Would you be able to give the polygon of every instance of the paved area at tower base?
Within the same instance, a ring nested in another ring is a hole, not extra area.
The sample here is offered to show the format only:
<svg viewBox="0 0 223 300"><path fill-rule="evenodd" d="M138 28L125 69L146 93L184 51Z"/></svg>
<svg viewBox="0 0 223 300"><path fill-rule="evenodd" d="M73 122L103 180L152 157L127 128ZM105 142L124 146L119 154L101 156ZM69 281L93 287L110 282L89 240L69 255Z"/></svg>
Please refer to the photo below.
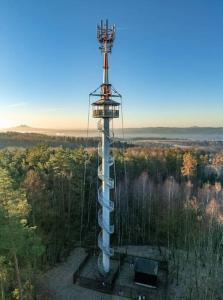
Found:
<svg viewBox="0 0 223 300"><path fill-rule="evenodd" d="M139 295L146 296L146 300L153 300L166 299L167 275L167 264L157 247L139 246L129 246L115 249L116 256L111 261L112 272L106 280L101 277L97 270L97 256L94 256L92 252L82 248L77 248L73 250L67 261L50 270L43 276L39 286L38 300L75 300L73 299L112 300L137 299ZM158 262L159 266L158 273L158 283L157 288L151 288L139 285L134 282L134 261L136 257L142 257L153 260Z"/></svg>

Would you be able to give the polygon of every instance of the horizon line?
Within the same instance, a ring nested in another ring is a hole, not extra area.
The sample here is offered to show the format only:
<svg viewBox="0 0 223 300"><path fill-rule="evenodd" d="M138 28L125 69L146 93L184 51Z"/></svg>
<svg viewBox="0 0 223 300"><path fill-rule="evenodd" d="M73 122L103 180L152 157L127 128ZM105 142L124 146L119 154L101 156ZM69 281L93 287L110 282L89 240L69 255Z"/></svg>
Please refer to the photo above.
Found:
<svg viewBox="0 0 223 300"><path fill-rule="evenodd" d="M0 128L0 130L6 131L9 130L14 130L17 128L23 127L28 129L45 130L62 130L67 131L71 130L76 131L86 131L87 129L87 128L81 127L83 128L65 128L59 127L61 128L51 127L35 127L23 124L20 125L11 127L4 127ZM188 129L195 128L193 129L204 128L209 128L218 129L222 128L223 130L223 125L221 126L199 126L193 125L191 126L150 126L132 127L123 127L125 129L142 129L153 128L168 129L175 128L184 129ZM97 128L91 128L93 127L89 128L88 129L89 130L96 130L97 132ZM122 127L117 127L113 129L122 129Z"/></svg>

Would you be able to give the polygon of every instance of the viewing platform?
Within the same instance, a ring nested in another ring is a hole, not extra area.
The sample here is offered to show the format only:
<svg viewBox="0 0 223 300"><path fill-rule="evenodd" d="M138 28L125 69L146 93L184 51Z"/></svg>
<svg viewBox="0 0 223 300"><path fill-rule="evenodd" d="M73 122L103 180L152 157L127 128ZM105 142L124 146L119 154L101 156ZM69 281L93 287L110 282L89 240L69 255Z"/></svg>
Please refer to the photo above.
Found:
<svg viewBox="0 0 223 300"><path fill-rule="evenodd" d="M121 104L113 100L109 99L107 100L101 99L93 103L92 104L93 117L96 118L119 118L119 105Z"/></svg>

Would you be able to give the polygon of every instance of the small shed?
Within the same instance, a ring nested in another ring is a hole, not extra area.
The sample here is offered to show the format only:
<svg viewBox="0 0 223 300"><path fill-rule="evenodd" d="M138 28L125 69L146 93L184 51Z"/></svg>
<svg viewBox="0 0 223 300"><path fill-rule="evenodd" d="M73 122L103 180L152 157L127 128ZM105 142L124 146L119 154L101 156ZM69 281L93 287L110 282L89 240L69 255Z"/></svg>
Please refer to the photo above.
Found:
<svg viewBox="0 0 223 300"><path fill-rule="evenodd" d="M135 261L134 272L135 270L135 276L134 280L136 284L142 285L145 286L152 288L156 288L157 287L158 279L158 271L159 263L156 261L144 258L137 258Z"/></svg>

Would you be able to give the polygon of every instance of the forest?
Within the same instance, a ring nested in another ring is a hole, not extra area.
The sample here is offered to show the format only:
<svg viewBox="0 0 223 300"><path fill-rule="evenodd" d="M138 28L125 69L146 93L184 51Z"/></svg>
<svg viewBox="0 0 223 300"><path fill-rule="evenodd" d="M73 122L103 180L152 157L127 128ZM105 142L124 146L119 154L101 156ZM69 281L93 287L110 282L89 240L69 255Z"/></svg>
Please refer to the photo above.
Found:
<svg viewBox="0 0 223 300"><path fill-rule="evenodd" d="M177 282L181 280L179 262L183 259L180 253L184 253L185 262L193 261L194 268L191 274L188 289L188 299L219 299L219 289L215 282L219 275L218 268L222 267L223 251L223 152L213 152L195 149L148 147L131 147L122 144L113 148L115 163L110 175L115 178L115 188L112 194L115 204L113 219L115 226L115 232L112 238L112 244L117 246L130 244L139 245L156 245L168 248L173 264L170 275ZM97 169L99 162L97 150L91 143L87 149L83 139L76 147L63 146L55 147L46 143L22 148L15 147L0 149L0 299L35 299L36 283L43 272L59 262L63 262L75 246L96 247L98 230L97 219L97 190L99 183L97 177ZM208 275L203 280L199 280L199 264Z"/></svg>
<svg viewBox="0 0 223 300"><path fill-rule="evenodd" d="M90 147L97 147L99 141L99 137L82 137L62 136L50 135L35 133L30 133L12 132L0 132L0 149L9 148L30 148L42 144L46 145L50 147L57 147L62 146L71 149L77 148L81 146ZM132 147L131 143L123 142L116 140L114 146L118 148L125 146L126 147Z"/></svg>

